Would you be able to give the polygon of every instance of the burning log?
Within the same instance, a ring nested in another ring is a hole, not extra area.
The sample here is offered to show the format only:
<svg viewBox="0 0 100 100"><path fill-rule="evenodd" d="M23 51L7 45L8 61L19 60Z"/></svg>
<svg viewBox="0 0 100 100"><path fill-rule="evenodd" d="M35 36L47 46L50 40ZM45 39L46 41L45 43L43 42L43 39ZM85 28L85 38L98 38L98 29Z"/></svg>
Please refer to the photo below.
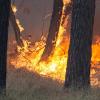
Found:
<svg viewBox="0 0 100 100"><path fill-rule="evenodd" d="M16 41L18 45L22 47L23 46L23 42L21 38L20 30L17 23L16 24L16 19L14 13L12 9L12 7L10 7L10 21L14 30L15 34Z"/></svg>
<svg viewBox="0 0 100 100"><path fill-rule="evenodd" d="M49 32L47 37L46 44L44 51L41 57L41 60L44 60L48 58L52 52L55 46L56 42L56 37L57 39L59 29L61 18L63 6L63 0L54 0L53 9L53 11L50 25Z"/></svg>

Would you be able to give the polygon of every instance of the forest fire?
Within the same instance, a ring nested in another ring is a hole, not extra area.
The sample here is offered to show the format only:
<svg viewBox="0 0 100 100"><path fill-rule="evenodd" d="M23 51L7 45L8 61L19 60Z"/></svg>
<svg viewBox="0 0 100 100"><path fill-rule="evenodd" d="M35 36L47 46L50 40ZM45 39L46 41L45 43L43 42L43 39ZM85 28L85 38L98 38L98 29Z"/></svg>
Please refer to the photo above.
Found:
<svg viewBox="0 0 100 100"><path fill-rule="evenodd" d="M24 46L22 47L17 46L17 56L14 58L10 58L10 64L14 65L14 66L16 69L21 68L25 68L29 71L31 71L37 73L42 76L47 77L49 77L55 80L57 80L61 82L63 82L65 78L65 74L67 62L68 53L69 39L68 37L63 35L63 34L66 30L61 26L60 25L58 37L56 40L56 47L53 51L53 54L50 55L48 59L44 61L40 61L41 56L44 50L46 38L43 36L42 36L40 41L34 44L29 40L25 40L23 39ZM100 49L100 43L99 36L94 44L93 42L92 49L92 62L91 74L91 84L95 86L98 85L100 86L100 82L99 78L95 77L96 78L92 78L98 72L97 69L100 69L100 53L99 55ZM25 29L21 28L21 32L22 31ZM14 8L14 12L16 12L15 10L15 6ZM21 27L20 24L19 27Z"/></svg>
<svg viewBox="0 0 100 100"><path fill-rule="evenodd" d="M65 73L67 60L68 49L69 39L67 37L63 37L60 35L58 36L60 36L57 40L57 44L55 50L53 51L53 55L52 55L45 61L39 62L40 59L44 49L45 43L45 38L43 37L42 36L41 41L35 43L35 45L33 45L30 41L26 40L23 40L24 44L24 47L22 48L18 47L18 53L19 53L16 58L10 59L10 63L15 66L16 70L18 68L26 68L27 70L35 72L41 75L46 77L50 77L55 80L62 81L64 81L65 77ZM96 68L100 68L100 57L99 53L100 49L100 43L96 42L98 43L93 44L92 47L93 51L92 52L92 61L91 76L92 78L92 76L96 74ZM97 78L93 79L91 78L92 80L92 85L100 85L99 79ZM97 41L99 40L98 38Z"/></svg>

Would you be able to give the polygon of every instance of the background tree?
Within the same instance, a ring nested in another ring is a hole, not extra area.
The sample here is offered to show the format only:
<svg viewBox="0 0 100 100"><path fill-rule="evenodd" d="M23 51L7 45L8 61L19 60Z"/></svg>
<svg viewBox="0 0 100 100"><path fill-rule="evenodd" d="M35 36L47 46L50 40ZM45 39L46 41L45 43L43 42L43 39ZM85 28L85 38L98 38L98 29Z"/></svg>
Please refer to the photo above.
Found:
<svg viewBox="0 0 100 100"><path fill-rule="evenodd" d="M7 47L8 33L9 18L10 6L10 0L0 0L0 91L1 91L6 88L6 66L7 64L6 65L7 55Z"/></svg>
<svg viewBox="0 0 100 100"><path fill-rule="evenodd" d="M93 26L94 22L95 8L95 0L72 0L73 4L72 15L71 32L70 37L70 43L68 55L68 59L66 72L65 85L64 83L65 88L73 87L78 88L85 88L90 86L90 74L91 60L91 56L92 52L91 48L92 44Z"/></svg>
<svg viewBox="0 0 100 100"><path fill-rule="evenodd" d="M54 48L56 43L56 39L58 34L60 24L62 12L63 6L63 0L54 0L53 9L51 20L50 26L47 38L46 43L46 44L43 54L41 58L43 61L43 59L47 59L52 52Z"/></svg>
<svg viewBox="0 0 100 100"><path fill-rule="evenodd" d="M18 45L22 47L24 45L22 39L21 38L21 34L20 30L16 21L16 18L12 9L11 7L10 9L10 18L9 18L15 33L15 38Z"/></svg>

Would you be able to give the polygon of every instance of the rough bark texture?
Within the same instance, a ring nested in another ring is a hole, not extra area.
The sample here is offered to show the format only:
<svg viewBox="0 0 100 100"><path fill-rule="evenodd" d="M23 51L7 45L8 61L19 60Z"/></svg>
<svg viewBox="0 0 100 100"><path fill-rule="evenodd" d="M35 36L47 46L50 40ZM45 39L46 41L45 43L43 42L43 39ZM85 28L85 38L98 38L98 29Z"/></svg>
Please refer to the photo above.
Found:
<svg viewBox="0 0 100 100"><path fill-rule="evenodd" d="M95 8L95 0L73 0L73 4L72 17L71 32L70 39L70 43L68 55L68 59L66 72L65 85L64 84L65 88L73 87L78 88L90 87L90 74L91 60L92 48L91 50L92 43L93 27L94 22Z"/></svg>
<svg viewBox="0 0 100 100"><path fill-rule="evenodd" d="M62 12L63 6L63 0L54 0L53 9L51 21L48 35L47 37L45 49L41 58L43 61L43 59L47 59L52 52L55 46L56 42L55 40L56 40L58 33L61 19Z"/></svg>
<svg viewBox="0 0 100 100"><path fill-rule="evenodd" d="M23 45L23 40L22 42L21 37L20 30L16 22L16 19L13 11L11 7L10 9L10 21L14 30L15 34L15 38L18 45L22 47Z"/></svg>
<svg viewBox="0 0 100 100"><path fill-rule="evenodd" d="M0 91L6 88L6 67L7 53L7 47L8 33L9 18L10 4L10 0L0 0Z"/></svg>

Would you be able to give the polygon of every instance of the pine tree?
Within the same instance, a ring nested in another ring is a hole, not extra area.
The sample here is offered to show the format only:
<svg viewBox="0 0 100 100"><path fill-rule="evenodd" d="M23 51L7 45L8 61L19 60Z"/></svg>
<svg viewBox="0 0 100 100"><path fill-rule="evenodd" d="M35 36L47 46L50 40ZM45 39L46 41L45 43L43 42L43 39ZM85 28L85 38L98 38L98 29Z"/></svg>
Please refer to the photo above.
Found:
<svg viewBox="0 0 100 100"><path fill-rule="evenodd" d="M9 19L10 5L10 0L0 0L0 91L1 91L6 88L6 70L7 62L6 64L7 56L7 47L8 35L8 31Z"/></svg>
<svg viewBox="0 0 100 100"><path fill-rule="evenodd" d="M70 39L70 43L68 55L68 59L66 71L65 84L64 83L65 88L73 87L78 88L83 88L90 87L90 74L91 60L92 48L91 50L92 42L93 28L95 12L95 0L72 0L73 4L72 15L71 30Z"/></svg>
<svg viewBox="0 0 100 100"><path fill-rule="evenodd" d="M46 44L43 54L41 58L41 60L47 59L49 57L53 50L55 46L56 42L56 37L57 39L59 29L61 18L63 6L63 0L54 0L53 9L51 20L50 26L47 38L46 43Z"/></svg>

